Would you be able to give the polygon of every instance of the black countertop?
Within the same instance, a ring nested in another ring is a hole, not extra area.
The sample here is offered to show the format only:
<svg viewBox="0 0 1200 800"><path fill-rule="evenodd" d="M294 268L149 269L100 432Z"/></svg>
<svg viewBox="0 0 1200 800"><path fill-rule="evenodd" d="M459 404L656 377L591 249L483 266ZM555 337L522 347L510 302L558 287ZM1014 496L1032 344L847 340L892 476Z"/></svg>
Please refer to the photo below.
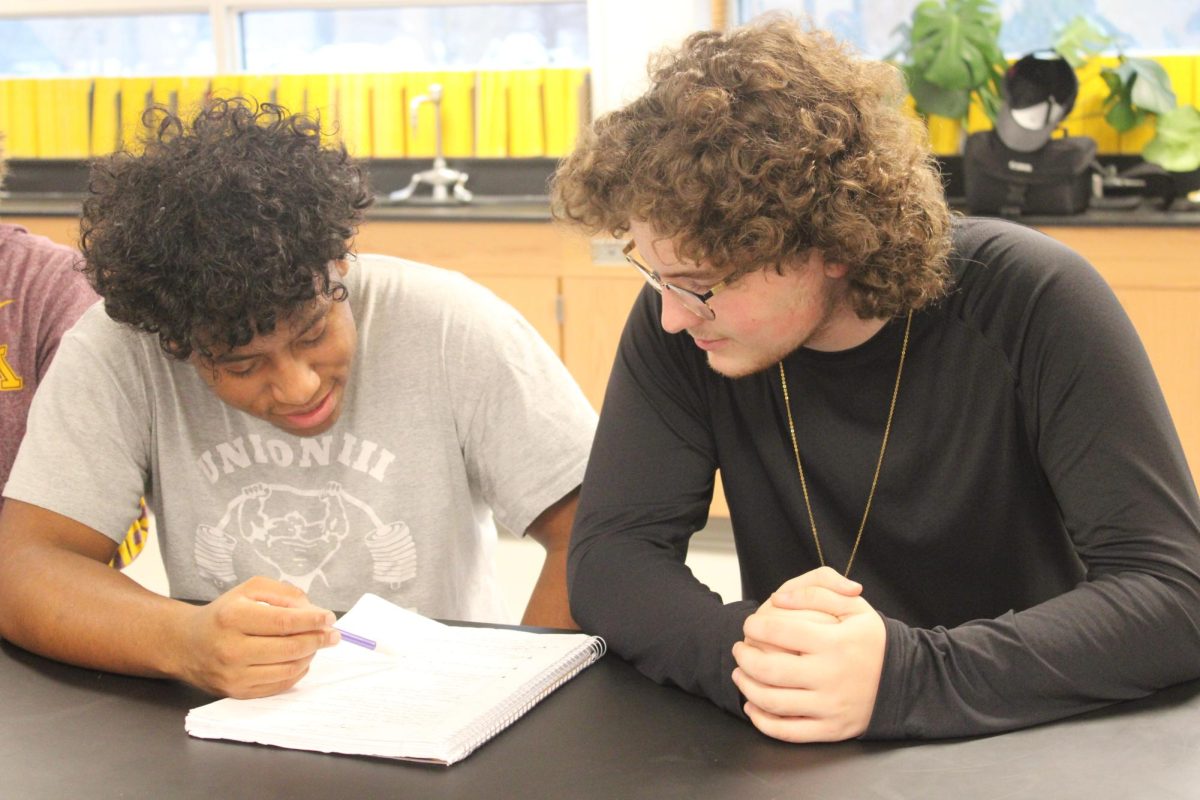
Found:
<svg viewBox="0 0 1200 800"><path fill-rule="evenodd" d="M427 187L419 190L413 199L400 203L388 202L388 194L406 185L411 175L430 166L429 159L373 159L362 162L377 195L376 204L367 210L368 220L543 222L551 220L546 188L558 161L547 158L520 159L450 159L447 166L469 173L468 187L475 195L470 203L434 202ZM78 216L87 185L87 161L81 160L13 159L8 162L9 176L0 195L0 216ZM1081 214L1057 216L1022 216L1015 219L1030 226L1117 227L1200 227L1200 205L1179 197L1165 210L1160 201L1126 197L1094 200L1091 207ZM961 159L946 158L942 165L948 196L953 208L966 212L961 197Z"/></svg>
<svg viewBox="0 0 1200 800"><path fill-rule="evenodd" d="M436 203L423 197L403 203L388 203L385 197L377 197L376 203L366 211L368 220L445 221L548 222L551 218L547 197L543 195L521 195L515 196L477 195L470 204ZM81 211L82 195L61 193L24 193L0 192L0 219L17 216L78 217Z"/></svg>
<svg viewBox="0 0 1200 800"><path fill-rule="evenodd" d="M86 797L90 800L153 797L181 800L366 797L467 798L481 797L686 800L772 800L801 797L834 800L894 800L1036 798L1060 800L1193 799L1200 780L1200 681L1179 685L1142 699L1009 734L923 742L849 741L831 744L791 745L760 735L750 724L677 689L656 685L612 652L579 674L462 762L451 767L301 751L188 737L183 724L187 710L213 698L175 681L129 677L65 666L0 642L0 764L5 798Z"/></svg>
<svg viewBox="0 0 1200 800"><path fill-rule="evenodd" d="M368 220L469 222L547 222L551 220L547 197L543 196L478 196L469 204L437 203L422 199L399 203L389 203L381 197L367 212ZM1080 214L1064 216L1028 215L1013 218L1023 224L1035 227L1125 227L1200 228L1200 205L1183 206L1178 202L1165 212L1150 201L1131 208L1091 208ZM74 217L80 214L81 199L80 195L0 193L0 218L19 216ZM961 205L951 198L951 206L965 212Z"/></svg>

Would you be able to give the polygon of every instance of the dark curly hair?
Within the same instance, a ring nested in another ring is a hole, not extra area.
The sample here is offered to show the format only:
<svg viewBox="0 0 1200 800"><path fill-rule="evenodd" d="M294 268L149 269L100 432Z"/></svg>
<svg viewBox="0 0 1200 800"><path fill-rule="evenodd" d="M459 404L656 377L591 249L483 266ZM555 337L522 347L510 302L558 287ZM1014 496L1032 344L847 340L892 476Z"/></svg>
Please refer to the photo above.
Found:
<svg viewBox="0 0 1200 800"><path fill-rule="evenodd" d="M211 100L188 123L162 106L148 110L144 119L147 130L142 153L121 152L93 162L81 222L81 248L86 260L84 270L112 319L158 335L162 350L174 358L187 359L194 351L211 358L214 347L234 349L266 333L321 294L342 301L347 292L331 273L331 262L344 258L372 197L363 172L341 145L323 141L320 121L271 105L235 98Z"/></svg>
<svg viewBox="0 0 1200 800"><path fill-rule="evenodd" d="M772 16L725 34L707 31L691 35L678 50L665 50L650 61L650 89L630 105L599 118L557 170L551 186L555 216L594 232L623 237L631 220L643 221L674 242L680 257L737 275L782 264L815 248L828 260L848 265L853 309L862 318L897 316L944 294L950 245L950 216L937 170L919 122L903 111L904 86L898 70L884 63L860 59L826 33L804 28L788 17Z"/></svg>

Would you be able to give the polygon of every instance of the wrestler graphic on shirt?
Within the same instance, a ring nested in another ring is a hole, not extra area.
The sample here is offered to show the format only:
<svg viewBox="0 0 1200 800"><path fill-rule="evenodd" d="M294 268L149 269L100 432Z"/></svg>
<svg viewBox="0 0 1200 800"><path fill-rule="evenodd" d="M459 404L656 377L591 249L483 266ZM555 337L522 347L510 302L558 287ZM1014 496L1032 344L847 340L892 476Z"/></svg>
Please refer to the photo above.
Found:
<svg viewBox="0 0 1200 800"><path fill-rule="evenodd" d="M331 482L320 490L303 490L284 485L252 484L242 488L216 526L198 525L194 554L201 573L221 589L234 585L249 575L241 575L252 561L268 564L277 571L276 577L309 592L316 579L329 586L328 568L352 531L366 529L360 540L372 560L372 577L394 588L416 574L416 559L411 533L403 522L384 524L366 504L346 494L338 482Z"/></svg>

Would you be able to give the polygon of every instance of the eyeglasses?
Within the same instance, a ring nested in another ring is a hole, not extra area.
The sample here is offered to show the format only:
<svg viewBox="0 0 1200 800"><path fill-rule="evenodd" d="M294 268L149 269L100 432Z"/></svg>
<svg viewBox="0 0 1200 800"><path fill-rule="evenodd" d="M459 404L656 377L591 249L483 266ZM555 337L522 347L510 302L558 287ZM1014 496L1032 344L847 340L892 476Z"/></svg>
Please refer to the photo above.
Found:
<svg viewBox="0 0 1200 800"><path fill-rule="evenodd" d="M664 281L657 273L639 261L632 253L637 244L631 239L622 250L622 254L627 261L638 269L647 282L661 294L668 290L673 293L687 310L706 320L714 320L716 316L715 311L708 305L708 301L726 286L727 281L723 280L715 284L702 294L685 289Z"/></svg>

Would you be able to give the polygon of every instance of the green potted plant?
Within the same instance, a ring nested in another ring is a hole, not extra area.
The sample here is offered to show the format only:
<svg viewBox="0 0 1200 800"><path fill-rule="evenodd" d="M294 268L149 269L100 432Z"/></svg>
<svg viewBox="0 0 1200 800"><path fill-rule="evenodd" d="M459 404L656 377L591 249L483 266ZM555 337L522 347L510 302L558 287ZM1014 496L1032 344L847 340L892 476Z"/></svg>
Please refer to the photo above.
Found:
<svg viewBox="0 0 1200 800"><path fill-rule="evenodd" d="M1104 102L1106 122L1119 133L1124 133L1149 120L1154 124L1154 136L1142 150L1142 159L1169 172L1178 192L1184 194L1200 189L1200 111L1189 105L1179 106L1169 75L1161 65L1149 59L1128 56L1120 52L1118 40L1101 31L1086 18L1076 17L1061 33L1056 47L1076 68L1105 49L1118 48L1118 65L1101 69L1101 76L1110 91Z"/></svg>
<svg viewBox="0 0 1200 800"><path fill-rule="evenodd" d="M986 115L994 121L1001 102L1001 89L1007 64L998 42L1001 24L1000 14L992 0L926 0L915 7L911 20L895 29L903 41L890 58L899 62L907 77L909 89L918 112L965 121L972 98L977 99Z"/></svg>

